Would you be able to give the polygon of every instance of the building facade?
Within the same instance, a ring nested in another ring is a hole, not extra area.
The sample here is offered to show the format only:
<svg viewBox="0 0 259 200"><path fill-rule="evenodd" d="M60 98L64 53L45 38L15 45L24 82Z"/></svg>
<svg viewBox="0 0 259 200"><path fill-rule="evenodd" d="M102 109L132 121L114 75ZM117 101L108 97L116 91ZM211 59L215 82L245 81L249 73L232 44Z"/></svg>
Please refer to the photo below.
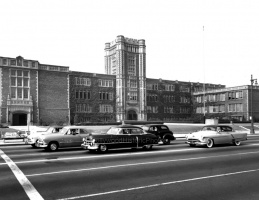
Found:
<svg viewBox="0 0 259 200"><path fill-rule="evenodd" d="M11 125L18 125L39 124L43 125L56 124L76 124L94 122L117 122L125 120L134 120L165 121L169 122L182 121L190 121L196 117L201 115L200 110L199 95L205 90L224 90L226 86L218 84L207 84L191 82L186 82L174 80L152 79L146 77L146 47L145 40L130 39L120 35L113 41L105 44L105 73L101 74L73 71L69 71L69 67L56 65L42 64L36 60L29 60L19 56L15 58L4 57L0 57L0 123L5 123Z"/></svg>
<svg viewBox="0 0 259 200"><path fill-rule="evenodd" d="M68 99L69 91L69 68L64 66L57 66L41 64L35 60L27 60L20 56L14 58L0 57L0 123L5 123L11 125L19 125L36 124L42 122L51 123L68 120L69 116L69 103Z"/></svg>
<svg viewBox="0 0 259 200"><path fill-rule="evenodd" d="M198 118L204 116L207 118L218 118L221 122L228 121L236 121L240 122L245 121L250 121L252 116L255 121L259 121L259 86L244 85L246 86L240 86L220 89L208 90L204 93L205 92L193 92L193 98L194 102L193 104L195 113Z"/></svg>

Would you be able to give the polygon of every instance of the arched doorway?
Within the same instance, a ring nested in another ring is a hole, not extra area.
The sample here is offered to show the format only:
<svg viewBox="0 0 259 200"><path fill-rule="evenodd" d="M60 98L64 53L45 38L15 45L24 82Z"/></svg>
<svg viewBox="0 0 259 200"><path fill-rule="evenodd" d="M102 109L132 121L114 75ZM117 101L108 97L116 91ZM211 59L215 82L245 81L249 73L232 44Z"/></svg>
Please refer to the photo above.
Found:
<svg viewBox="0 0 259 200"><path fill-rule="evenodd" d="M23 113L14 113L12 119L12 125L15 126L23 126L27 125L27 114Z"/></svg>
<svg viewBox="0 0 259 200"><path fill-rule="evenodd" d="M135 111L134 110L130 110L129 112L128 110L127 119L128 120L137 120L137 115Z"/></svg>

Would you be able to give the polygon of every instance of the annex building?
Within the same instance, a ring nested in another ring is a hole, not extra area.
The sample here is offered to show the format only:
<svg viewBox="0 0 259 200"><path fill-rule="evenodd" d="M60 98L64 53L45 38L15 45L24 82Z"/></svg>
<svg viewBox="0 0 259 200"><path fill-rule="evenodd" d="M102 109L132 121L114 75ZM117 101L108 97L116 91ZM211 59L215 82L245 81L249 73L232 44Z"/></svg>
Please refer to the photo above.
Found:
<svg viewBox="0 0 259 200"><path fill-rule="evenodd" d="M196 114L199 116L203 109L199 104L200 93L203 93L205 87L207 91L227 90L224 85L216 84L207 84L174 80L153 79L146 77L146 47L145 40L132 39L119 35L112 41L105 44L105 53L104 74L99 74L86 72L70 71L68 66L62 66L46 64L41 64L39 61L27 59L20 56L15 58L5 57L0 57L0 123L5 123L11 125L44 124L42 125L57 124L73 124L93 122L116 122L126 120L134 120L165 121L169 122L182 121L189 121L195 118ZM245 102L249 99L243 99Z"/></svg>

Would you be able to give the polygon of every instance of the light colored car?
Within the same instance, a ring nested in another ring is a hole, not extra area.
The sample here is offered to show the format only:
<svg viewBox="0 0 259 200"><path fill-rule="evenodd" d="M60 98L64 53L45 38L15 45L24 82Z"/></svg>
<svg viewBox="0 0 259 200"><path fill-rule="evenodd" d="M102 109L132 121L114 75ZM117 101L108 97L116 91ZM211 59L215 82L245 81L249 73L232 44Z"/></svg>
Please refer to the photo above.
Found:
<svg viewBox="0 0 259 200"><path fill-rule="evenodd" d="M200 145L205 145L209 148L213 147L216 144L225 144L230 143L235 145L238 146L240 145L241 141L247 140L247 133L238 132L234 131L232 127L231 126L221 125L208 125L203 127L200 131L194 132L187 135L186 136L186 143L193 147L193 146Z"/></svg>
<svg viewBox="0 0 259 200"><path fill-rule="evenodd" d="M36 147L36 143L40 136L41 135L57 133L64 127L62 126L49 126L45 131L41 131L31 132L27 137L25 140L26 145L27 144L29 144L33 147Z"/></svg>
<svg viewBox="0 0 259 200"><path fill-rule="evenodd" d="M58 133L54 134L52 134L40 135L38 141L37 140L36 146L41 148L45 148L46 150L55 151L59 148L72 147L81 147L82 142L82 138L88 136L92 131L86 126L64 126Z"/></svg>

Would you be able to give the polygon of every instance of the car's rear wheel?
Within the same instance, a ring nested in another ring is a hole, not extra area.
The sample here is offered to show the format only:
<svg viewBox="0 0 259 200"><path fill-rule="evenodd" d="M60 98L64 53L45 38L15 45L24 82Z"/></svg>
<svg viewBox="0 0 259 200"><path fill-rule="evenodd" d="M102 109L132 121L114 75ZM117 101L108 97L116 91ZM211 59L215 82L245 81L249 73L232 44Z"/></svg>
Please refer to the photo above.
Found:
<svg viewBox="0 0 259 200"><path fill-rule="evenodd" d="M241 142L239 141L235 141L237 140L233 141L233 144L236 146L240 146Z"/></svg>
<svg viewBox="0 0 259 200"><path fill-rule="evenodd" d="M35 143L30 145L34 148L36 148L36 144Z"/></svg>
<svg viewBox="0 0 259 200"><path fill-rule="evenodd" d="M189 144L190 147L195 147L197 145L193 144Z"/></svg>
<svg viewBox="0 0 259 200"><path fill-rule="evenodd" d="M99 149L97 149L101 152L105 152L109 150L108 149L106 145L105 144L101 144L100 146L99 144Z"/></svg>
<svg viewBox="0 0 259 200"><path fill-rule="evenodd" d="M206 145L208 148L212 148L214 146L214 142L213 139L209 138L208 137L206 144Z"/></svg>
<svg viewBox="0 0 259 200"><path fill-rule="evenodd" d="M48 146L48 148L50 151L54 151L58 150L59 147L57 142L50 142Z"/></svg>
<svg viewBox="0 0 259 200"><path fill-rule="evenodd" d="M169 145L171 141L171 139L167 137L166 136L163 140L163 144L165 145Z"/></svg>

